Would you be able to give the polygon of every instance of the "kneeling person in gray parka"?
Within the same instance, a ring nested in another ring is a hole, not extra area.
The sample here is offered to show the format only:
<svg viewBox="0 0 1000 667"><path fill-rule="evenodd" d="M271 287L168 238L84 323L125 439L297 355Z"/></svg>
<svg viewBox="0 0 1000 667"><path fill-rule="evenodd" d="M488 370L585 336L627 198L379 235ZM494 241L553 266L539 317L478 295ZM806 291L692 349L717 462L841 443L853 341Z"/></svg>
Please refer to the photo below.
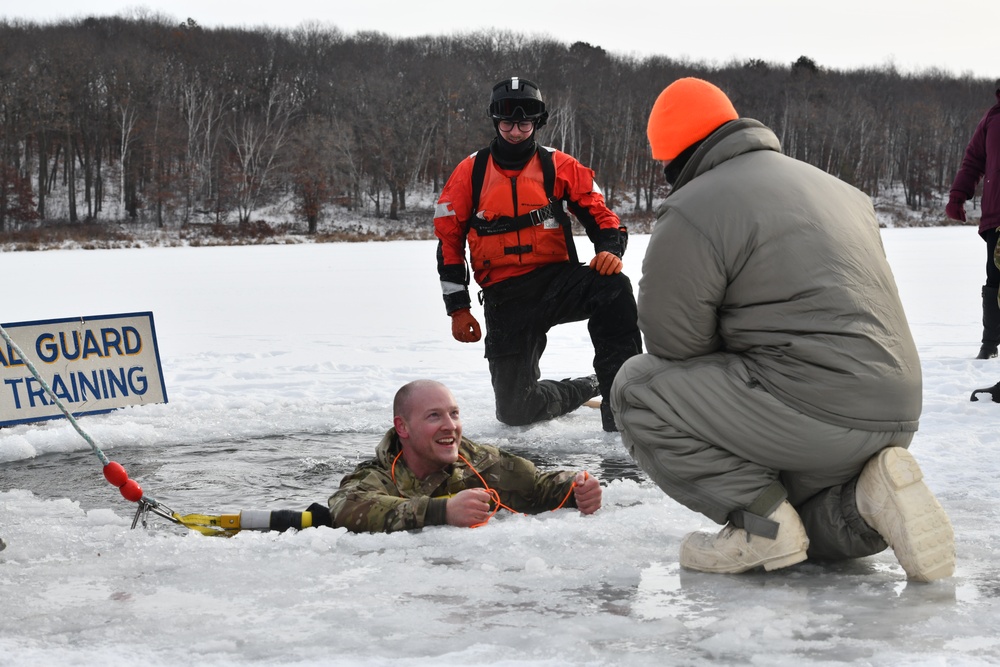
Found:
<svg viewBox="0 0 1000 667"><path fill-rule="evenodd" d="M757 121L739 118L726 94L708 82L688 77L672 83L655 101L647 127L653 158L662 162L672 190L660 208L643 263L638 298L639 323L648 353L632 357L618 372L611 394L612 408L626 447L641 467L671 498L725 526L719 534L692 533L681 543L680 562L684 568L710 572L740 572L759 567L771 570L811 559L844 559L868 556L891 546L909 578L928 581L954 573L954 538L948 517L924 482L920 468L907 450L918 424L922 398L920 362L885 255L870 198L835 177L781 154L776 134Z"/></svg>

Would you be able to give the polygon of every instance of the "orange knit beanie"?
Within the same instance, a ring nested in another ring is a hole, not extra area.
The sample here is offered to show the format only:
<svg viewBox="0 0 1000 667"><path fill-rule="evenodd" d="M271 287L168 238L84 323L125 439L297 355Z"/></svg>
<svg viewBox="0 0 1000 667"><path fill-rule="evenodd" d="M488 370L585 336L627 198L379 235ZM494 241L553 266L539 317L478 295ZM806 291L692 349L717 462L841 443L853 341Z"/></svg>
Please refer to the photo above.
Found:
<svg viewBox="0 0 1000 667"><path fill-rule="evenodd" d="M647 135L652 151L652 157L656 160L673 160L688 147L705 138L721 125L739 117L731 102L724 92L716 86L704 80L689 77L677 80L664 89L655 101L648 120Z"/></svg>

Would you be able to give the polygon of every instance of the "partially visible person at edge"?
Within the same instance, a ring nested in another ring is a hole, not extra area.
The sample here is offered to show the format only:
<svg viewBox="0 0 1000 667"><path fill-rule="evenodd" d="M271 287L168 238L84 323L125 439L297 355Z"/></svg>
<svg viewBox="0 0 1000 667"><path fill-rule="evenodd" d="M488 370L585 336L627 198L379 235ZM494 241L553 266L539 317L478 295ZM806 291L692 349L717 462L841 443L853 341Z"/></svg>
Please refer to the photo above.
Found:
<svg viewBox="0 0 1000 667"><path fill-rule="evenodd" d="M563 471L539 472L532 462L491 446L478 444L463 437L459 408L451 392L442 384L429 380L419 380L403 386L396 394L393 405L393 425L376 448L376 458L361 464L343 479L339 489L328 501L334 526L357 532L387 532L416 529L433 525L472 527L488 521L498 509L530 514L566 507L576 507L582 514L592 514L601 507L602 491L598 479L588 473Z"/></svg>
<svg viewBox="0 0 1000 667"><path fill-rule="evenodd" d="M624 445L641 468L673 499L725 527L720 531L687 534L680 546L680 565L686 569L723 573L782 568L808 559L837 560L870 556L890 547L910 579L927 581L952 575L955 559L953 533L948 517L922 479L920 468L907 449L918 426L922 400L921 365L884 251L870 197L827 173L782 154L776 134L756 120L739 117L726 93L707 81L684 77L664 89L651 109L647 130L653 159L661 162L672 189L660 207L643 262L638 292L639 321L648 353L631 358L619 371L610 397Z"/></svg>
<svg viewBox="0 0 1000 667"><path fill-rule="evenodd" d="M438 240L437 260L446 311L452 318L452 337L463 343L479 342L482 329L471 311L466 253L467 242L474 276L479 286L486 324L485 356L489 361L498 420L509 425L524 425L565 415L600 394L603 430L617 431L607 400L613 378L624 360L642 351L631 281L621 272L628 232L608 206L594 179L594 172L566 153L537 144L536 135L549 118L540 91L533 82L515 76L494 85L488 109L496 134L489 146L459 162L445 186L436 207L434 225ZM539 361L545 348L547 331L554 325L586 319L594 348L594 376L540 381ZM586 267L579 263L565 202L594 244L595 255Z"/></svg>
<svg viewBox="0 0 1000 667"><path fill-rule="evenodd" d="M981 347L976 359L988 359L997 357L1000 340L1000 307L997 302L1000 289L1000 270L993 260L1000 234L1000 158L1000 78L994 85L997 102L984 115L977 126L966 148L962 162L951 186L949 200L945 210L948 218L962 222L966 222L965 202L974 196L979 182L984 181L981 203L981 216L977 231L987 244L986 279L981 291L983 332Z"/></svg>
<svg viewBox="0 0 1000 667"><path fill-rule="evenodd" d="M979 401L978 394L989 394L993 403L1000 403L1000 382L997 382L994 386L976 389L972 392L971 401ZM993 259L995 267L1000 271L1000 244L995 249ZM998 89L1000 89L1000 81L998 81ZM997 306L1000 307L1000 302Z"/></svg>

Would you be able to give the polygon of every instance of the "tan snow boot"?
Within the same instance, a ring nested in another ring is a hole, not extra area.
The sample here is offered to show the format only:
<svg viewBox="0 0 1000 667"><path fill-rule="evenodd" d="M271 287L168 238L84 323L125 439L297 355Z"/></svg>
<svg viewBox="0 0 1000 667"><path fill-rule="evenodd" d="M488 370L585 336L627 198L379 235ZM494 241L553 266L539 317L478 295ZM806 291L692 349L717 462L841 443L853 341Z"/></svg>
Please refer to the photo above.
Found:
<svg viewBox="0 0 1000 667"><path fill-rule="evenodd" d="M752 534L729 523L717 534L702 532L691 533L683 539L680 549L680 565L687 569L715 573L740 573L762 566L769 571L789 566L806 560L809 541L801 520L794 508L786 500L767 518L778 523L779 527L776 539L770 539Z"/></svg>
<svg viewBox="0 0 1000 667"><path fill-rule="evenodd" d="M947 515L931 491L922 480L922 472L911 453L900 447L889 447L878 453L865 465L856 487L856 502L861 517L884 538L893 550L897 559L909 578L918 581L930 581L951 576L954 572L955 564L954 532Z"/></svg>

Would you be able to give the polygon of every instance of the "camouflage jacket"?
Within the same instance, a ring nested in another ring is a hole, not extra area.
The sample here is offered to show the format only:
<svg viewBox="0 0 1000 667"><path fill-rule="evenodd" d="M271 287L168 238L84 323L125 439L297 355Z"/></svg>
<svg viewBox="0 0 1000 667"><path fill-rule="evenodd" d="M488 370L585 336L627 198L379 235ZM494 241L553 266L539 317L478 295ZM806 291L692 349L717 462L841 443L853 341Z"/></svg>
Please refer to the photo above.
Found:
<svg viewBox="0 0 1000 667"><path fill-rule="evenodd" d="M476 472L499 494L501 503L515 511L532 514L554 509L559 506L572 487L575 473L570 471L539 472L531 461L490 446L477 444L463 437L458 451L475 471L461 460L422 480L416 477L398 454L401 446L394 428L390 429L376 448L376 458L360 464L342 480L339 490L328 499L334 527L345 527L354 532L390 532L446 524L445 508L448 497L468 488L484 488ZM575 507L575 497L570 493L565 506Z"/></svg>

